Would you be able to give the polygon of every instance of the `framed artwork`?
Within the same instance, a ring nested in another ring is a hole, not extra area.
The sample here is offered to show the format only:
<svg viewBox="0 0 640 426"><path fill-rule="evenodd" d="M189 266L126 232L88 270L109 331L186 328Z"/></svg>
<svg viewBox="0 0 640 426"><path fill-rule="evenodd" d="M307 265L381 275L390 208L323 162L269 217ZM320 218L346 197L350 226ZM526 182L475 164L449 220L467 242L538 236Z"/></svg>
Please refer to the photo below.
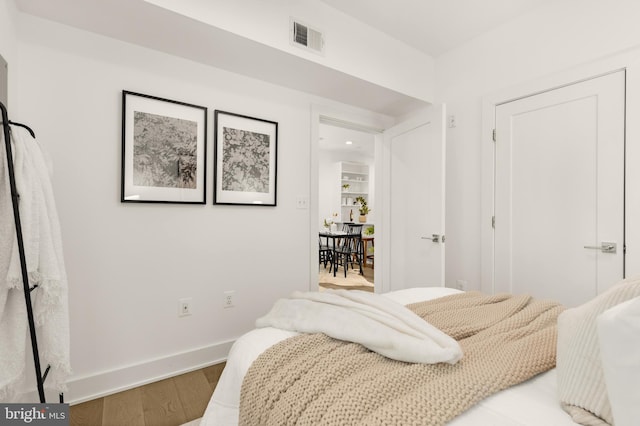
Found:
<svg viewBox="0 0 640 426"><path fill-rule="evenodd" d="M121 202L176 203L205 204L206 200L206 156L207 108L180 102L127 91L123 91L122 146L122 169Z"/></svg>
<svg viewBox="0 0 640 426"><path fill-rule="evenodd" d="M262 119L216 110L214 115L215 131L214 204L229 204L271 206L276 206L277 178L277 151L278 123Z"/></svg>

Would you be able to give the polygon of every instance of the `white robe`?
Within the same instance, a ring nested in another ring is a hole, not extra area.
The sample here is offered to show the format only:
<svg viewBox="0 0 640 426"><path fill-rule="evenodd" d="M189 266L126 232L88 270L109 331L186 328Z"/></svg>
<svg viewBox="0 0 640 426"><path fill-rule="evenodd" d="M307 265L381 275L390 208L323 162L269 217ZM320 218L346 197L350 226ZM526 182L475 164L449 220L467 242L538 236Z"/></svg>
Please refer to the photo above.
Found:
<svg viewBox="0 0 640 426"><path fill-rule="evenodd" d="M47 162L39 144L22 128L14 126L11 131L14 169L17 190L20 197L19 206L26 260L30 286L39 285L31 294L42 372L51 364L51 369L45 382L45 388L61 392L66 390L66 380L70 372L67 278L64 263L60 229ZM0 144L2 148L0 175L0 402L37 402L29 392L36 389L35 375L27 369L33 370L33 361L20 263L4 143L4 134L0 131Z"/></svg>

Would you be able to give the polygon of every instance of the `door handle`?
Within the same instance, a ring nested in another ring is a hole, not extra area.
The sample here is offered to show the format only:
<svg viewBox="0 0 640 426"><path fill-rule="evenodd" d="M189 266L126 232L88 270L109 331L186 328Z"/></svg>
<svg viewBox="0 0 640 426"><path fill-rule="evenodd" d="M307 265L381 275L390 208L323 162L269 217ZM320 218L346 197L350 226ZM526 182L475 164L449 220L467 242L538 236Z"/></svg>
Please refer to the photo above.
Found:
<svg viewBox="0 0 640 426"><path fill-rule="evenodd" d="M616 253L617 251L617 244L613 242L602 242L600 246L584 246L585 249L593 249L600 250L604 253Z"/></svg>
<svg viewBox="0 0 640 426"><path fill-rule="evenodd" d="M440 236L439 234L432 234L432 236L430 237L426 236L422 236L421 239L427 239L432 241L433 242L437 243L441 241L444 242L445 240L445 239L444 235Z"/></svg>

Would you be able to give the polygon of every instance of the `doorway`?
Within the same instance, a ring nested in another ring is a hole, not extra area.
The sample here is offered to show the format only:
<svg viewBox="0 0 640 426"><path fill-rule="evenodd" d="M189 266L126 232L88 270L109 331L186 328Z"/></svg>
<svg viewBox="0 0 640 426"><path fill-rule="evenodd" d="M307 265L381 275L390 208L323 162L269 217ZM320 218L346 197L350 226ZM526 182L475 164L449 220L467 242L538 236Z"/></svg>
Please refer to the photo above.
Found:
<svg viewBox="0 0 640 426"><path fill-rule="evenodd" d="M322 220L318 210L318 168L320 124L329 124L373 134L375 143L373 189L375 213L368 218L374 223L375 246L374 273L375 292L386 292L411 287L444 286L444 274L445 232L444 226L445 150L445 105L430 105L414 113L411 117L399 122L377 119L345 121L327 118L341 116L334 111L325 114L326 108L312 107L311 133L314 140L311 146L310 260L310 291L317 291L319 255L318 244L318 228L322 226ZM410 218L412 225L410 232L392 240L393 235L399 235L406 218L406 209L402 210L399 197L407 195L406 201L424 198L428 205L415 212ZM406 158L417 157L418 163L414 168L419 172L417 178L402 179L406 175L395 173L403 168L399 156ZM423 272L411 276L417 279L409 281L403 270L408 264L395 261L407 255L412 259L408 266ZM419 240L420 248L416 250L413 244L414 240ZM395 202L401 208L391 208ZM392 189L392 181L397 183Z"/></svg>
<svg viewBox="0 0 640 426"><path fill-rule="evenodd" d="M377 208L375 195L376 155L376 130L356 128L324 119L319 123L318 158L318 214L319 222L317 228L324 229L342 230L343 226L349 223L362 224L362 250L366 251L362 259L362 275L358 263L345 269L340 265L335 273L322 251L319 259L318 282L320 290L331 288L340 289L353 289L373 292L375 288L375 229ZM365 200L369 212L360 222L361 200ZM320 238L319 245L327 244L326 238ZM328 240L329 246L334 241Z"/></svg>
<svg viewBox="0 0 640 426"><path fill-rule="evenodd" d="M531 294L537 297L552 298L570 306L576 306L594 297L624 277L624 183L625 71L619 71L503 103L495 106L494 282L494 291Z"/></svg>

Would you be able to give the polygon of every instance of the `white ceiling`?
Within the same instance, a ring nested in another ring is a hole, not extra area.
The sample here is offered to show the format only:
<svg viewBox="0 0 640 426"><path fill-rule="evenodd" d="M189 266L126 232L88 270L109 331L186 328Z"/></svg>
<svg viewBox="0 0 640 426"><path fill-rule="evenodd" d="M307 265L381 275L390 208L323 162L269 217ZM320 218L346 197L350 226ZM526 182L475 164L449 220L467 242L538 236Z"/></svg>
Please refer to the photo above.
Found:
<svg viewBox="0 0 640 426"><path fill-rule="evenodd" d="M534 9L559 0L392 0L320 0L332 7L401 41L423 52L435 57L468 41L492 29Z"/></svg>
<svg viewBox="0 0 640 426"><path fill-rule="evenodd" d="M368 0L320 0L328 5L413 47L431 56L436 57L522 14L555 0ZM374 139L372 134L322 124L320 128L319 149L340 152L356 152L364 157L374 158ZM346 140L350 140L354 143L348 146Z"/></svg>
<svg viewBox="0 0 640 426"><path fill-rule="evenodd" d="M375 150L375 140L373 134L361 131L344 128L326 124L320 124L319 129L319 134L320 138L318 146L320 150L339 152L343 153L356 152L360 157L373 159ZM351 141L351 144L347 144L346 141Z"/></svg>

